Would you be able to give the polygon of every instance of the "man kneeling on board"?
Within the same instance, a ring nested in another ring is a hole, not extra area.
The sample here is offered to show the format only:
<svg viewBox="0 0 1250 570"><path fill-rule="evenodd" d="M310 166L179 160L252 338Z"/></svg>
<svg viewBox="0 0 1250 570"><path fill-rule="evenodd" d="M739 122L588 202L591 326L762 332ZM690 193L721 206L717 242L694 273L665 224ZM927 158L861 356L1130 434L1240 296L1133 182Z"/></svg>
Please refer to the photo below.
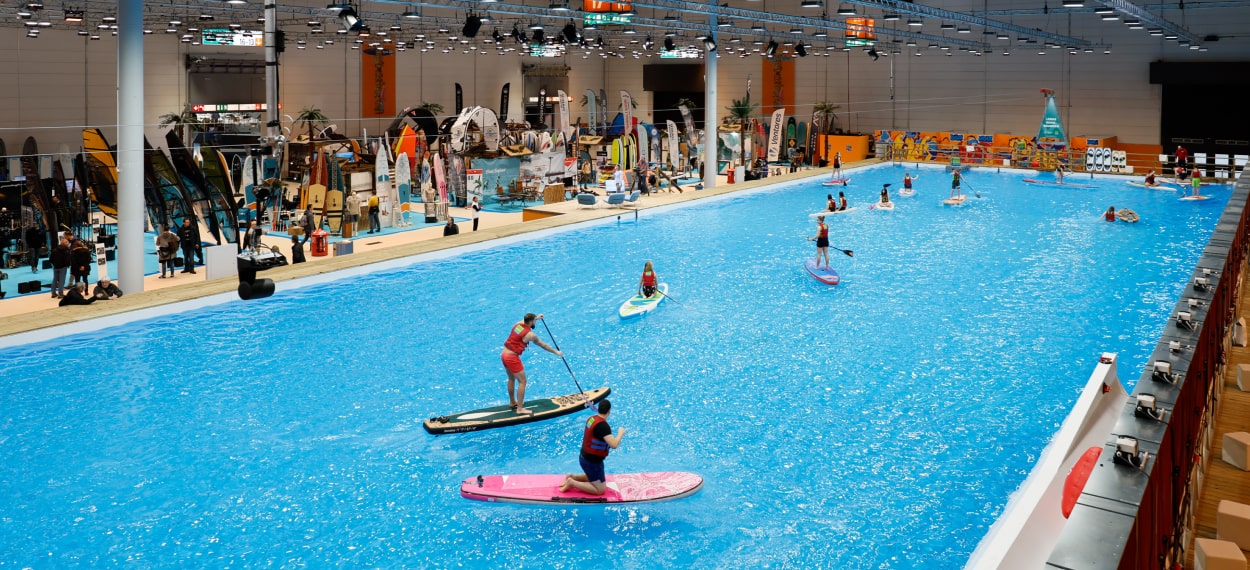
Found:
<svg viewBox="0 0 1250 570"><path fill-rule="evenodd" d="M583 473L579 475L568 474L559 489L563 493L575 488L591 495L603 495L606 490L606 479L604 462L611 449L615 449L619 446L626 429L621 427L614 437L607 420L611 410L610 400L604 399L598 403L598 413L587 420L579 458Z"/></svg>

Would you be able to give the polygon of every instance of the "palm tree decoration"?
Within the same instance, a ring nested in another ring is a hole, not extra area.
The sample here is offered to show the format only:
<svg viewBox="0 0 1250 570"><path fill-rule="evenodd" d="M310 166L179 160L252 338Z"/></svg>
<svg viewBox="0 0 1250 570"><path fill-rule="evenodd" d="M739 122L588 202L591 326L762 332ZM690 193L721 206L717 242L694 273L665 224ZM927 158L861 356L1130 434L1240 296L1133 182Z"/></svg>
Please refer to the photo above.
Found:
<svg viewBox="0 0 1250 570"><path fill-rule="evenodd" d="M738 124L740 136L740 142L743 146L743 151L745 151L745 146L744 141L747 125L753 113L755 106L751 102L749 92L742 100L737 99L731 100L731 105L726 108L732 118L736 120ZM745 164L745 152L741 152L740 155L741 164Z"/></svg>
<svg viewBox="0 0 1250 570"><path fill-rule="evenodd" d="M308 139L310 143L313 141L315 128L320 125L329 123L329 118L322 113L319 109L310 107L304 107L297 115L294 120L294 124L304 124L308 130Z"/></svg>
<svg viewBox="0 0 1250 570"><path fill-rule="evenodd" d="M184 109L181 113L167 113L159 117L161 127L172 127L186 145L192 137L192 133L199 131L202 124L196 115L188 109Z"/></svg>
<svg viewBox="0 0 1250 570"><path fill-rule="evenodd" d="M683 97L683 98L678 99L677 103L676 103L678 107L683 106L683 105L693 112L698 106L694 101L688 98Z"/></svg>
<svg viewBox="0 0 1250 570"><path fill-rule="evenodd" d="M417 108L428 110L432 114L436 116L440 116L444 109L442 105L437 103L431 102L424 102Z"/></svg>
<svg viewBox="0 0 1250 570"><path fill-rule="evenodd" d="M834 127L837 121L837 114L834 112L841 107L828 101L824 101L815 105L813 109L814 113L822 118L822 133L827 135L834 133L836 129Z"/></svg>

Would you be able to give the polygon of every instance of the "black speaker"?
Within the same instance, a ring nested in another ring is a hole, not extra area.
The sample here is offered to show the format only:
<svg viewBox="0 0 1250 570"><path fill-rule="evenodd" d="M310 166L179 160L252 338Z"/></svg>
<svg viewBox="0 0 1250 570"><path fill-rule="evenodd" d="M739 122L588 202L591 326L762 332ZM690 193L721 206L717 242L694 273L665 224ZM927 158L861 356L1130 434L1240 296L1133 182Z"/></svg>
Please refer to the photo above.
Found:
<svg viewBox="0 0 1250 570"><path fill-rule="evenodd" d="M27 282L19 282L17 288L19 294L26 294L31 292Z"/></svg>
<svg viewBox="0 0 1250 570"><path fill-rule="evenodd" d="M105 249L105 256L107 261L115 261L116 257L116 249Z"/></svg>
<svg viewBox="0 0 1250 570"><path fill-rule="evenodd" d="M42 263L42 269L45 270L52 269L52 261L49 259L45 259Z"/></svg>
<svg viewBox="0 0 1250 570"><path fill-rule="evenodd" d="M466 20L462 31L462 35L467 38L472 38L476 36L482 24L481 18L475 15L469 15Z"/></svg>
<svg viewBox="0 0 1250 570"><path fill-rule="evenodd" d="M275 290L275 286L273 281L267 278L263 278L252 281L241 281L238 288L238 295L243 300L247 300L265 298L271 296Z"/></svg>

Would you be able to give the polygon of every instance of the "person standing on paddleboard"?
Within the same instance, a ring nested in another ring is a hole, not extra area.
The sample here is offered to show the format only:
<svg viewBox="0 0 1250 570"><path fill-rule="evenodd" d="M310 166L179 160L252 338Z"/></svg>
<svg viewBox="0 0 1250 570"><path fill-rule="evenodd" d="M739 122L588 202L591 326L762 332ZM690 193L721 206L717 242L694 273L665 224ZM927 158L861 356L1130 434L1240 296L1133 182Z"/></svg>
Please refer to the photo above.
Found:
<svg viewBox="0 0 1250 570"><path fill-rule="evenodd" d="M501 359L508 376L507 387L509 395L510 405L518 415L528 415L534 413L524 407L524 397L527 383L527 379L523 364L520 357L531 341L547 351L562 357L562 352L544 343L532 330L535 321L544 316L527 313L521 322L515 324L504 344Z"/></svg>
<svg viewBox="0 0 1250 570"><path fill-rule="evenodd" d="M658 283L658 277L654 271L653 266L651 261L647 261L644 266L644 269L641 276L638 288L639 294L645 297L649 298L656 294Z"/></svg>
<svg viewBox="0 0 1250 570"><path fill-rule="evenodd" d="M820 261L823 256L825 264L825 269L830 269L830 264L828 250L829 245L828 236L828 226L824 223L825 216L817 216L818 228L818 234L807 239L810 241L816 241L817 251L816 268L820 269Z"/></svg>
<svg viewBox="0 0 1250 570"><path fill-rule="evenodd" d="M913 190L912 183L912 178L909 173L905 172L905 175L903 181L904 190Z"/></svg>
<svg viewBox="0 0 1250 570"><path fill-rule="evenodd" d="M952 185L951 198L958 198L961 194L960 190L961 182L961 172L957 169L952 172Z"/></svg>
<svg viewBox="0 0 1250 570"><path fill-rule="evenodd" d="M611 411L611 402L605 399L598 403L598 413L587 420L578 461L584 472L580 475L568 474L559 488L559 492L567 492L574 488L593 495L603 495L606 490L606 476L604 466L604 461L612 449L618 448L626 429L621 427L613 437L611 428L607 421Z"/></svg>
<svg viewBox="0 0 1250 570"><path fill-rule="evenodd" d="M890 198L888 192L888 188L891 184L883 184L880 194L880 204L886 204L890 203Z"/></svg>

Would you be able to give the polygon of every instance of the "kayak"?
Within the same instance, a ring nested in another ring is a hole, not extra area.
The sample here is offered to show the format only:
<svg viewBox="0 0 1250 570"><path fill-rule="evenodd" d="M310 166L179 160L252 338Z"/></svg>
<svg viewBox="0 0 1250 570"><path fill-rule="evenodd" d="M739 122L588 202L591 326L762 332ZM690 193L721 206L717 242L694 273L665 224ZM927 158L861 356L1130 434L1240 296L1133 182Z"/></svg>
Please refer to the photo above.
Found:
<svg viewBox="0 0 1250 570"><path fill-rule="evenodd" d="M640 316L654 310L663 301L667 294L668 288L666 283L659 283L658 290L652 297L644 297L641 295L637 295L624 302L619 309L619 316L622 318L627 318Z"/></svg>
<svg viewBox="0 0 1250 570"><path fill-rule="evenodd" d="M608 504L650 502L679 499L692 495L701 489L704 481L700 475L687 472L646 472L640 473L610 474L606 476L606 491L602 496L589 494L575 488L561 493L559 488L566 478L566 474L528 474L477 476L463 480L460 489L461 497L478 501L529 504Z"/></svg>

